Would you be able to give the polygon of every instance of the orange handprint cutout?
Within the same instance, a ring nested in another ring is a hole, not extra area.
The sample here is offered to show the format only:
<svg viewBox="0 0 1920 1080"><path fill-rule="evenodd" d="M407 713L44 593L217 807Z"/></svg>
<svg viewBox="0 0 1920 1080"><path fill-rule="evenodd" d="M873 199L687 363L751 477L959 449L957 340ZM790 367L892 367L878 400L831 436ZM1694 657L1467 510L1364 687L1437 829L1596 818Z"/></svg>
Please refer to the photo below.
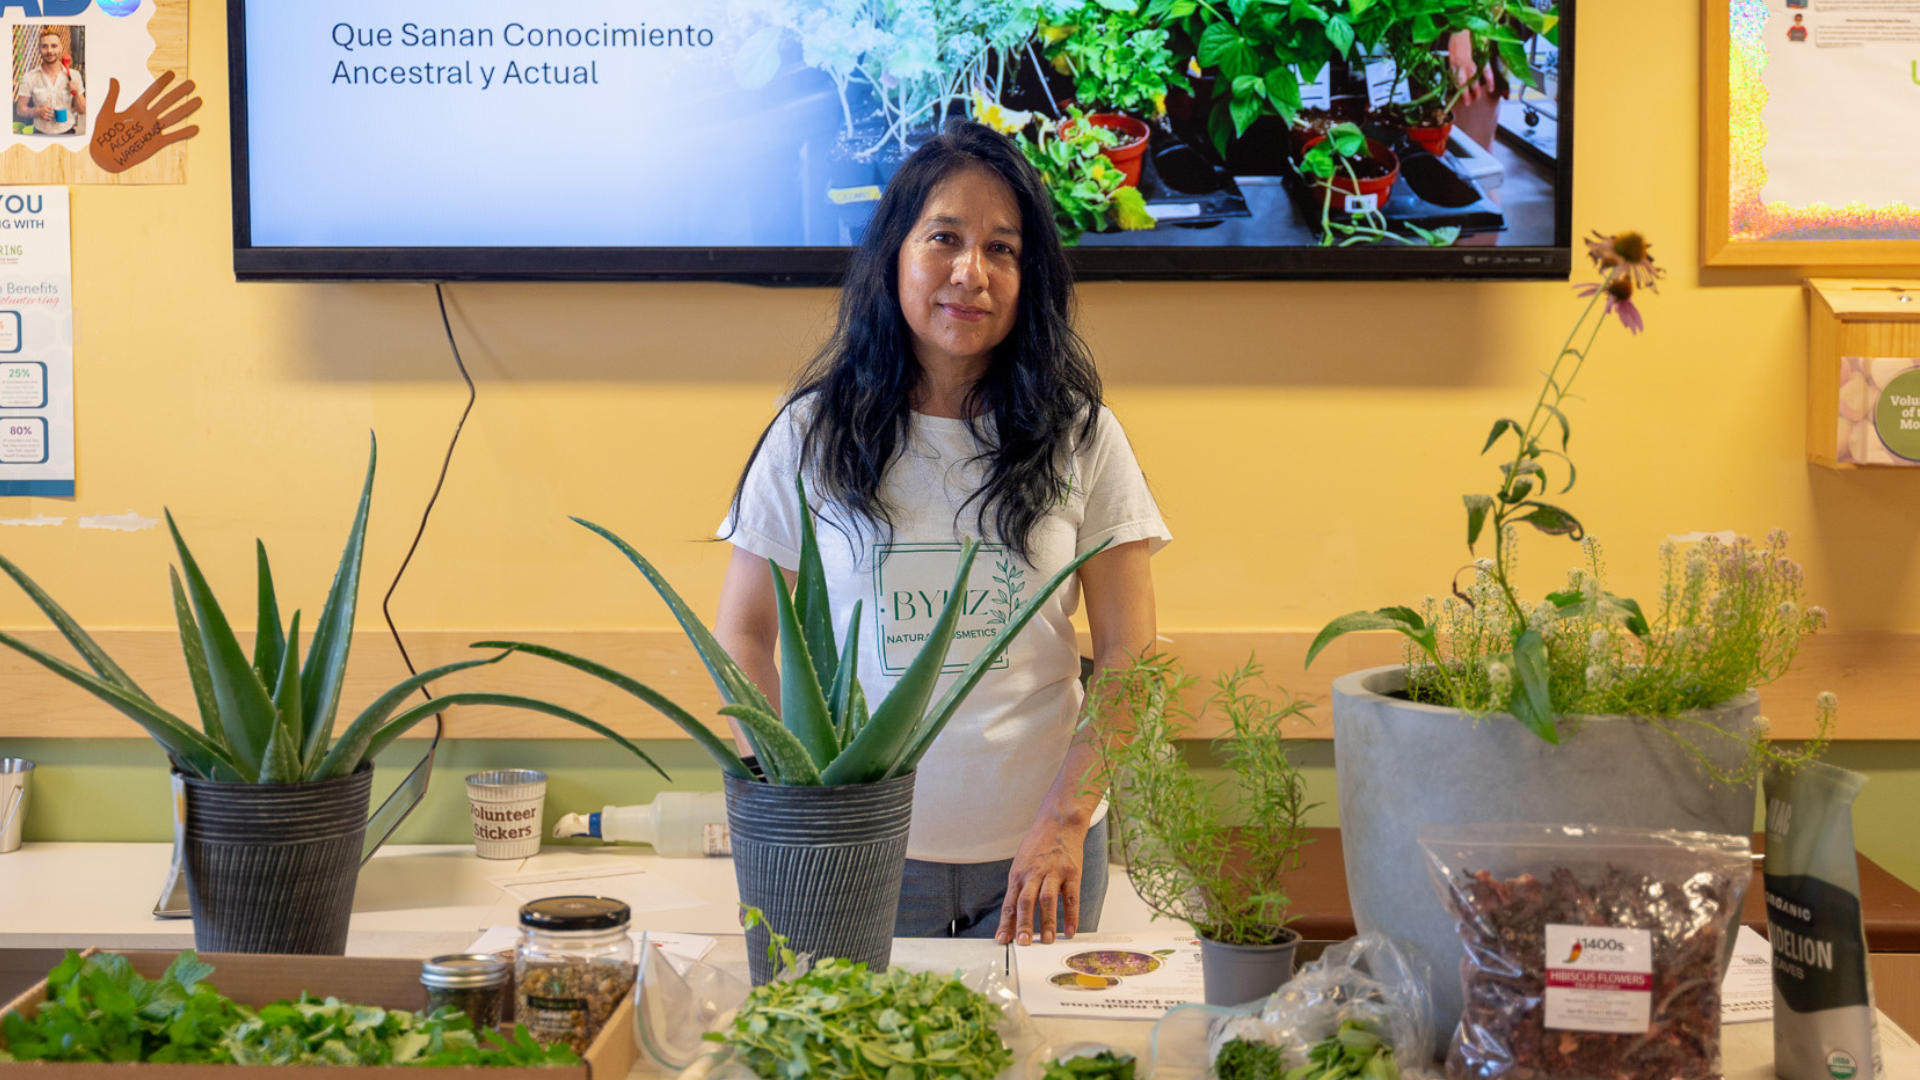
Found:
<svg viewBox="0 0 1920 1080"><path fill-rule="evenodd" d="M162 73L124 112L116 112L119 84L118 79L111 79L104 105L99 114L95 134L90 145L90 154L96 165L109 172L122 172L146 160L166 146L196 135L199 131L197 124L168 133L165 129L187 118L201 106L203 100L196 97L180 105L181 99L193 92L195 84L189 78L170 92L165 91L175 78L174 71Z"/></svg>

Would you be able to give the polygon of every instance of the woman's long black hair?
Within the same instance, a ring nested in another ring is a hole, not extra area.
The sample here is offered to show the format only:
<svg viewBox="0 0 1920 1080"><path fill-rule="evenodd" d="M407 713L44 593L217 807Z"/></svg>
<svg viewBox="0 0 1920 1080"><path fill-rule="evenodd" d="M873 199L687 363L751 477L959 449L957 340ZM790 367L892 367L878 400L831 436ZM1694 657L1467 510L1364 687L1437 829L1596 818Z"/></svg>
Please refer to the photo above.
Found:
<svg viewBox="0 0 1920 1080"><path fill-rule="evenodd" d="M899 302L898 255L933 189L948 176L969 168L986 168L1006 183L1018 206L1021 221L1020 278L1015 324L966 398L968 423L984 449L986 481L969 499L989 537L1030 558L1029 540L1034 525L1068 493L1071 440L1092 437L1103 392L1090 353L1072 325L1073 281L1044 182L1010 139L978 123L957 120L906 159L883 193L845 274L834 334L798 377L789 407L804 405L801 462L816 507L830 503L864 521L892 528L892 511L879 496L884 471L903 447L910 420L910 396L921 375L910 331ZM736 508L753 460L751 456L734 493Z"/></svg>

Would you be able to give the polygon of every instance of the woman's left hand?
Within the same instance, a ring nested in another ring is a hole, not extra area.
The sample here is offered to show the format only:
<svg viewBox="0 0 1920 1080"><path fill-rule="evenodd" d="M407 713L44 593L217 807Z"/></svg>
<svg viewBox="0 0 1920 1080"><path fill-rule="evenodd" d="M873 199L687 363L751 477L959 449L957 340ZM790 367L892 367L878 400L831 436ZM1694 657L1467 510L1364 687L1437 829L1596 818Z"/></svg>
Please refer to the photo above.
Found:
<svg viewBox="0 0 1920 1080"><path fill-rule="evenodd" d="M1068 821L1044 811L1025 836L1013 861L995 941L1000 944L1031 944L1036 936L1041 943L1053 943L1057 931L1071 938L1078 930L1082 862L1089 825Z"/></svg>

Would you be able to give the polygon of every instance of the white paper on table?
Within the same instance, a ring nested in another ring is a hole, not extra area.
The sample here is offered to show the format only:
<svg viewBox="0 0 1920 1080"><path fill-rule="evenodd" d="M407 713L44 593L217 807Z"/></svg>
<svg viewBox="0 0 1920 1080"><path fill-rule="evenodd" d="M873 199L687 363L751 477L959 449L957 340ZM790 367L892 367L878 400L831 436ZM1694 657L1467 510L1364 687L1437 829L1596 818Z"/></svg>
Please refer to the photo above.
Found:
<svg viewBox="0 0 1920 1080"><path fill-rule="evenodd" d="M640 869L610 870L598 867L537 871L487 879L494 885L523 902L563 895L596 895L624 901L636 913L705 906L709 901L656 875Z"/></svg>
<svg viewBox="0 0 1920 1080"><path fill-rule="evenodd" d="M651 946L661 951L676 971L684 975L692 963L704 958L716 945L716 938L699 935L654 931L630 930L629 935L637 948L644 934ZM471 944L467 951L475 953L494 953L511 950L518 941L519 929L513 926L494 925Z"/></svg>
<svg viewBox="0 0 1920 1080"><path fill-rule="evenodd" d="M1175 1005L1202 1001L1204 992L1199 945L1195 938L1128 934L1093 934L1011 949L1019 995L1031 1015L1126 1019L1157 1019Z"/></svg>
<svg viewBox="0 0 1920 1080"><path fill-rule="evenodd" d="M1769 942L1752 928L1742 925L1737 933L1733 956L1722 988L1721 1019L1722 1025L1760 1021L1771 1021L1773 1005L1772 952Z"/></svg>

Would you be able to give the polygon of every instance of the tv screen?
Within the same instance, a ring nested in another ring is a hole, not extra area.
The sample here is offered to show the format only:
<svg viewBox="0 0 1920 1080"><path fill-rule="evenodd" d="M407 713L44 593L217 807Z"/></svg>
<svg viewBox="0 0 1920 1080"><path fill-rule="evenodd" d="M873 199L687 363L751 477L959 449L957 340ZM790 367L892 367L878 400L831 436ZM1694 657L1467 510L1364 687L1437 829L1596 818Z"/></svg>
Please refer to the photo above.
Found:
<svg viewBox="0 0 1920 1080"><path fill-rule="evenodd" d="M1321 277L1565 277L1570 268L1573 0L1473 0L1409 16L1411 5L1332 0L1246 5L1208 0L572 0L563 4L473 0L229 0L236 275L242 279L417 278L713 278L776 283L833 283L899 161L948 119L970 116L1009 132L1045 176L1079 274L1093 278Z"/></svg>

